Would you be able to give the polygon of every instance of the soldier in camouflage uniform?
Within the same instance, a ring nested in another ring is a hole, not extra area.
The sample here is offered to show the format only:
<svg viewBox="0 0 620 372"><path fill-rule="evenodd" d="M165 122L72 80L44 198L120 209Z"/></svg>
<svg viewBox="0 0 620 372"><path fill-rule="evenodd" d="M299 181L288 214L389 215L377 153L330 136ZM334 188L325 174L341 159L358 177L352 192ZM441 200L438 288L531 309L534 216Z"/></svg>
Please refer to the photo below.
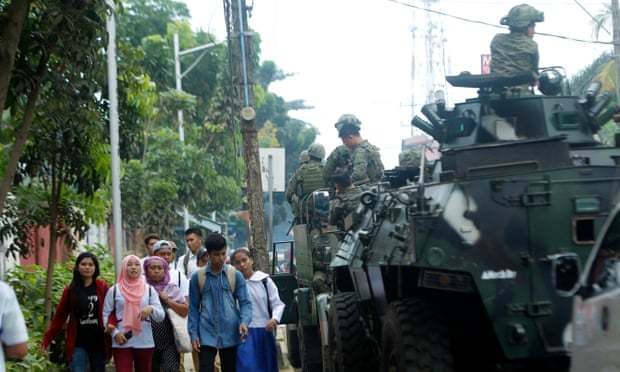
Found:
<svg viewBox="0 0 620 372"><path fill-rule="evenodd" d="M517 73L530 72L537 76L539 64L539 56L537 43L533 39L536 23L544 21L544 14L528 4L522 4L514 7L509 11L508 15L502 18L499 22L503 25L509 26L510 33L497 34L491 42L491 72L501 75L513 75Z"/></svg>
<svg viewBox="0 0 620 372"><path fill-rule="evenodd" d="M330 155L326 164L325 179L331 179L337 167L349 166L351 170L351 177L354 184L358 185L370 182L377 182L383 177L383 166L378 148L374 146L362 138L360 134L361 123L358 118L350 114L346 114L341 116L335 125L343 144L334 150Z"/></svg>
<svg viewBox="0 0 620 372"><path fill-rule="evenodd" d="M347 224L347 218L358 206L360 197L362 193L362 189L353 185L350 168L345 167L343 168L338 168L334 173L331 180L333 181L336 187L336 193L335 197L331 202L330 207L329 224L335 226L342 231L346 231L354 221L350 220Z"/></svg>
<svg viewBox="0 0 620 372"><path fill-rule="evenodd" d="M312 144L307 151L308 160L300 166L288 182L285 194L288 202L292 207L295 217L296 223L300 223L304 221L303 215L304 213L302 204L305 198L315 190L325 187L325 182L323 176L323 167L322 162L325 155L325 151L323 146L319 144Z"/></svg>

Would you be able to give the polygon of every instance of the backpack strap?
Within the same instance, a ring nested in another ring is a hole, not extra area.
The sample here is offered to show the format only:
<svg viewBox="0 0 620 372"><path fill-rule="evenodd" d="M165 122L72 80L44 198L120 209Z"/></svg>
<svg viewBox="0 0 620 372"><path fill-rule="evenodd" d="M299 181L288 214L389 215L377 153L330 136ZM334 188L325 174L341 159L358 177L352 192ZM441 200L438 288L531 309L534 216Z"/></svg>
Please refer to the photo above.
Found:
<svg viewBox="0 0 620 372"><path fill-rule="evenodd" d="M267 297L267 303L268 313L271 320L272 318L272 309L269 296L268 284L268 277L267 277L262 280L262 281Z"/></svg>
<svg viewBox="0 0 620 372"><path fill-rule="evenodd" d="M231 265L226 264L225 267L226 274L230 289L231 293L234 294L236 287L236 274L237 270Z"/></svg>
<svg viewBox="0 0 620 372"><path fill-rule="evenodd" d="M115 313L116 311L116 302L117 286L119 284L115 284L113 290L113 309Z"/></svg>
<svg viewBox="0 0 620 372"><path fill-rule="evenodd" d="M202 293L205 285L206 279L206 271L205 267L203 267L197 270L197 276L199 288L200 295L202 296Z"/></svg>
<svg viewBox="0 0 620 372"><path fill-rule="evenodd" d="M178 286L180 289L181 285L180 271L178 271Z"/></svg>
<svg viewBox="0 0 620 372"><path fill-rule="evenodd" d="M229 265L225 265L224 270L226 274L227 280L228 281L231 293L235 294L234 293L236 288L236 270L233 266ZM199 290L201 297L206 281L206 267L203 267L197 270L197 275Z"/></svg>
<svg viewBox="0 0 620 372"><path fill-rule="evenodd" d="M188 248L185 253L183 261L183 265L185 272L185 273L187 277L189 273L188 272L189 254L190 253L189 248Z"/></svg>

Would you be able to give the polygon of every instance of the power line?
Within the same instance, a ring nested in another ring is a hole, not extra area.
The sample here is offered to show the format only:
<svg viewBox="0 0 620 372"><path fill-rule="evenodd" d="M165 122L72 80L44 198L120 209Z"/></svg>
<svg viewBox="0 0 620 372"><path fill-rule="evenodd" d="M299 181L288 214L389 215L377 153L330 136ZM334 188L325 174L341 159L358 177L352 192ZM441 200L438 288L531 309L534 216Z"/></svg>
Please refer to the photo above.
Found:
<svg viewBox="0 0 620 372"><path fill-rule="evenodd" d="M592 19L596 24L600 25L600 28L607 32L607 34L611 36L611 34L609 30L598 20L578 1L580 0L574 0L575 3Z"/></svg>
<svg viewBox="0 0 620 372"><path fill-rule="evenodd" d="M397 0L386 0L394 3L404 6L423 11L435 14L442 16L459 20L465 22L487 26L502 29L506 29L506 27L482 21L459 16L458 16L441 11L420 6L408 3L403 1ZM537 35L550 37L572 41L577 42L589 44L610 45L615 45L612 41L607 42L603 41L582 39L549 33L540 32L536 32Z"/></svg>

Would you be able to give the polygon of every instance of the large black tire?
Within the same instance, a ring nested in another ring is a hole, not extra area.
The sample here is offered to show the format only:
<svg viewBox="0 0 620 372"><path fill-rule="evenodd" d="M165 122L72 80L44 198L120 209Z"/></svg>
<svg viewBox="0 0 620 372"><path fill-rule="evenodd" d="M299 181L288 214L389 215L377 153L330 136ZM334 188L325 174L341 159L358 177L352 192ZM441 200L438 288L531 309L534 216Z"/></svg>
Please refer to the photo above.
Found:
<svg viewBox="0 0 620 372"><path fill-rule="evenodd" d="M359 311L359 298L355 293L349 292L336 294L331 298L328 318L329 328L329 356L331 367L331 372L350 372L377 371L379 365L376 351L373 343L369 337L364 323Z"/></svg>
<svg viewBox="0 0 620 372"><path fill-rule="evenodd" d="M427 301L419 299L408 299L401 301L395 301L388 306L385 314L382 331L382 370L386 372L451 372L455 371L451 345L450 333L446 323L442 320L440 312Z"/></svg>
<svg viewBox="0 0 620 372"><path fill-rule="evenodd" d="M321 340L318 326L303 326L298 323L297 331L299 342L299 346L302 372L322 372Z"/></svg>
<svg viewBox="0 0 620 372"><path fill-rule="evenodd" d="M301 368L301 360L299 342L297 330L297 325L287 325L286 328L287 350L287 354L288 360L290 364L293 368Z"/></svg>

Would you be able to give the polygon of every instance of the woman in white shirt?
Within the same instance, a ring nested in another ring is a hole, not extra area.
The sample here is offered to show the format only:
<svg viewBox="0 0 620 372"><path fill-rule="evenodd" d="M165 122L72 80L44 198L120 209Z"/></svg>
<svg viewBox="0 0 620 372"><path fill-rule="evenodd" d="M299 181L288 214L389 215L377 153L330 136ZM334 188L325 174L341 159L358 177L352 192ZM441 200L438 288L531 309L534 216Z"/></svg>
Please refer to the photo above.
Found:
<svg viewBox="0 0 620 372"><path fill-rule="evenodd" d="M129 372L133 371L140 372L151 372L154 343L151 325L150 321L161 322L164 318L164 312L157 291L145 282L139 258L133 255L129 255L123 259L122 265L117 284L108 290L105 299L103 313L103 323L107 325L112 313L117 327L111 333L114 360L117 372Z"/></svg>
<svg viewBox="0 0 620 372"><path fill-rule="evenodd" d="M278 290L268 274L253 270L253 260L247 248L242 248L235 251L231 258L232 263L244 276L252 304L252 320L249 326L249 335L237 349L237 372L255 371L262 372L278 372L277 353L275 338L275 331L285 308L284 303L280 300Z"/></svg>

